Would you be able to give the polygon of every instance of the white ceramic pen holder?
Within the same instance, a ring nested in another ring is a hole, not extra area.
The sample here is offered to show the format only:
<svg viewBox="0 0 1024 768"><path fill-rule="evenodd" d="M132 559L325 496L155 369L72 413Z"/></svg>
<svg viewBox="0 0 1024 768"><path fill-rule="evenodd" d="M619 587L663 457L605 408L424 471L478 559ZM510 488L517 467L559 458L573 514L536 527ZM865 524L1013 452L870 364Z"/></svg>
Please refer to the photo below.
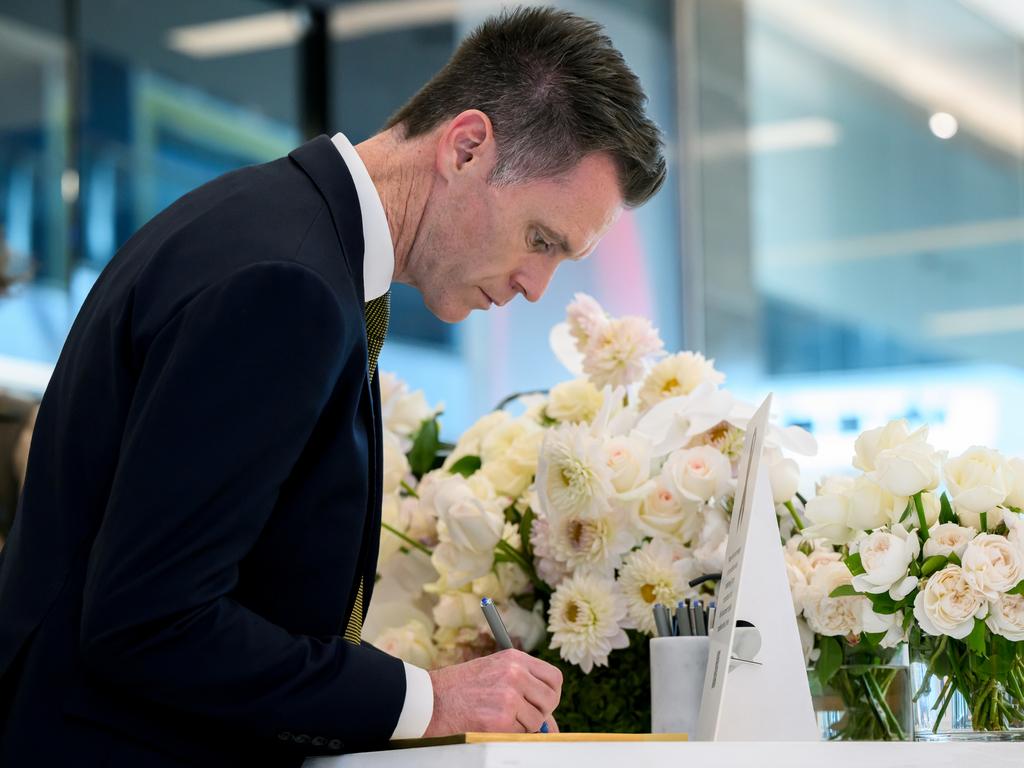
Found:
<svg viewBox="0 0 1024 768"><path fill-rule="evenodd" d="M696 732L700 710L709 650L709 638L705 636L654 637L650 641L651 701L652 733L684 733L693 736ZM760 649L760 633L754 627L737 627L734 639L734 656L740 659L753 660Z"/></svg>

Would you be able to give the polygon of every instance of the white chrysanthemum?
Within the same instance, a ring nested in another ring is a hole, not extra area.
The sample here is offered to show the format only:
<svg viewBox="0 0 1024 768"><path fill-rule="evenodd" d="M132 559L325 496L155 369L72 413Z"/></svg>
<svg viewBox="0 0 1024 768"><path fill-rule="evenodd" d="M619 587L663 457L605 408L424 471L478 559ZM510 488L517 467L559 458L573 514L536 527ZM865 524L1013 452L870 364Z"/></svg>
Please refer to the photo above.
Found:
<svg viewBox="0 0 1024 768"><path fill-rule="evenodd" d="M691 394L702 382L709 382L717 386L725 380L725 375L714 368L714 360L709 360L699 353L686 351L672 355L660 361L653 367L644 380L639 395L643 408L649 408L665 399Z"/></svg>
<svg viewBox="0 0 1024 768"><path fill-rule="evenodd" d="M583 369L597 387L623 385L627 386L641 379L648 360L662 352L663 344L656 331L647 319L634 316L628 316L610 320L598 329L591 338L584 352Z"/></svg>
<svg viewBox="0 0 1024 768"><path fill-rule="evenodd" d="M574 515L567 515L548 521L550 550L556 559L564 563L573 571L596 573L610 576L619 565L623 555L637 543L630 519L624 511L616 507L597 517Z"/></svg>
<svg viewBox="0 0 1024 768"><path fill-rule="evenodd" d="M555 556L550 543L551 534L547 519L538 516L533 522L530 531L530 539L533 551L535 569L539 577L550 586L555 587L569 574L569 570L565 563L558 560Z"/></svg>
<svg viewBox="0 0 1024 768"><path fill-rule="evenodd" d="M672 545L661 539L653 539L627 556L619 573L619 584L626 602L627 618L623 624L625 628L637 629L649 635L656 633L652 607L659 603L672 608L679 601L692 594L693 590L688 585L692 560L686 557L685 549Z"/></svg>
<svg viewBox="0 0 1024 768"><path fill-rule="evenodd" d="M589 673L594 666L607 666L609 653L613 650L628 647L628 639L620 624L626 613L625 604L614 581L581 574L577 574L563 582L552 595L549 612L549 626L552 636L550 647L559 650L561 658L580 667L584 673Z"/></svg>
<svg viewBox="0 0 1024 768"><path fill-rule="evenodd" d="M564 425L547 432L540 453L536 483L541 509L550 520L563 515L596 516L608 509L608 499L614 493L611 470L608 466L602 443L590 433L586 425Z"/></svg>

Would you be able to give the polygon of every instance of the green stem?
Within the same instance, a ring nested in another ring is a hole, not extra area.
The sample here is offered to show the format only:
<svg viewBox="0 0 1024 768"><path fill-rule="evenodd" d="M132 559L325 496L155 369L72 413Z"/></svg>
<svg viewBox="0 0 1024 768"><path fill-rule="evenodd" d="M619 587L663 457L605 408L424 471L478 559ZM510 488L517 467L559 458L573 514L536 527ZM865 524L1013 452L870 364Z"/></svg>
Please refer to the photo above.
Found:
<svg viewBox="0 0 1024 768"><path fill-rule="evenodd" d="M381 524L383 529L388 531L399 538L407 544L412 547L419 550L428 556L428 557L432 555L432 551L420 542L413 539L386 523L382 522Z"/></svg>
<svg viewBox="0 0 1024 768"><path fill-rule="evenodd" d="M506 541L502 539L498 542L497 547L499 551L506 555L520 567L538 590L546 594L551 594L550 588L540 579L531 563L528 562L523 555Z"/></svg>
<svg viewBox="0 0 1024 768"><path fill-rule="evenodd" d="M400 484L400 487L407 492L408 495L414 498L418 499L419 497L417 492L403 480Z"/></svg>
<svg viewBox="0 0 1024 768"><path fill-rule="evenodd" d="M914 494L913 498L919 521L921 542L923 544L929 537L927 522L924 510L922 496L922 492L919 491L918 493Z"/></svg>
<svg viewBox="0 0 1024 768"><path fill-rule="evenodd" d="M885 722L885 730L890 737L901 741L906 738L902 728L888 704L885 697L885 692L891 684L892 678L890 674L884 691L874 676L876 670L869 670L865 676L867 686L871 696L875 701L875 706L880 710Z"/></svg>
<svg viewBox="0 0 1024 768"><path fill-rule="evenodd" d="M987 512L980 512L980 525L982 533L987 533Z"/></svg>
<svg viewBox="0 0 1024 768"><path fill-rule="evenodd" d="M804 524L794 507L792 501L786 501L785 506L788 510L798 532L804 530Z"/></svg>

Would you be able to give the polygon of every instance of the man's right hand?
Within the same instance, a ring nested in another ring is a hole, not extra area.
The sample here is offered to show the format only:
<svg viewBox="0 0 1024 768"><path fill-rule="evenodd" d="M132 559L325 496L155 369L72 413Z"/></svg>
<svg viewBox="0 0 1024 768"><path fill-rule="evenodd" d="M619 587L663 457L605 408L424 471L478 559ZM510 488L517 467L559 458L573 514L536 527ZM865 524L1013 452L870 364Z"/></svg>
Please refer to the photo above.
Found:
<svg viewBox="0 0 1024 768"><path fill-rule="evenodd" d="M433 715L424 736L433 737L469 732L533 733L538 731L546 720L553 733L558 730L552 715L560 700L562 675L558 668L517 650L507 650L449 667L429 671L434 693Z"/></svg>

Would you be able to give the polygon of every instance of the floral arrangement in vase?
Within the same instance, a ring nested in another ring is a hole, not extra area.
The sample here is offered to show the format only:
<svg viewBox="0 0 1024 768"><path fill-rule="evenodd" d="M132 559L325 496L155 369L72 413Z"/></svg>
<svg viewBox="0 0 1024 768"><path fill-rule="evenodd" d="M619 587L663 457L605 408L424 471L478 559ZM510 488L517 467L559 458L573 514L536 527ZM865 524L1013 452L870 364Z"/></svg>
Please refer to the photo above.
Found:
<svg viewBox="0 0 1024 768"><path fill-rule="evenodd" d="M952 459L929 444L927 426L911 431L905 421L895 421L864 433L856 440L853 466L861 472L857 477L825 479L804 510L808 524L801 535L813 542L819 564L799 577L797 559L789 566L795 595L810 628L820 637L818 666L826 675L838 669L844 657L840 641L853 648L892 649L908 643L912 655L927 664L923 695L933 676L942 682L934 703L936 728L957 693L970 707L973 728L979 731L1002 731L1024 723L1024 553L1024 531L1020 508L1024 501L1024 460L1005 458L996 451L977 446Z"/></svg>
<svg viewBox="0 0 1024 768"><path fill-rule="evenodd" d="M551 347L573 376L544 394L519 397L523 412L515 416L502 408L485 415L449 447L439 441L435 413L425 406L396 409L422 418L416 429L405 432L407 456L395 440L386 457L386 492L378 581L363 637L411 663L429 668L458 662L495 650L479 604L483 596L493 599L516 645L562 667L564 680L559 719L562 730L649 731L649 672L646 639L655 632L652 607L699 595L688 583L703 574L721 572L743 430L755 410L723 389L724 375L698 352L667 353L651 322L636 316L612 317L590 296L578 294L551 335ZM803 429L771 427L767 454L773 494L787 530L795 525L799 467L781 449L813 454L815 442ZM382 393L385 412L392 408L388 393ZM390 397L411 397L395 388Z"/></svg>

